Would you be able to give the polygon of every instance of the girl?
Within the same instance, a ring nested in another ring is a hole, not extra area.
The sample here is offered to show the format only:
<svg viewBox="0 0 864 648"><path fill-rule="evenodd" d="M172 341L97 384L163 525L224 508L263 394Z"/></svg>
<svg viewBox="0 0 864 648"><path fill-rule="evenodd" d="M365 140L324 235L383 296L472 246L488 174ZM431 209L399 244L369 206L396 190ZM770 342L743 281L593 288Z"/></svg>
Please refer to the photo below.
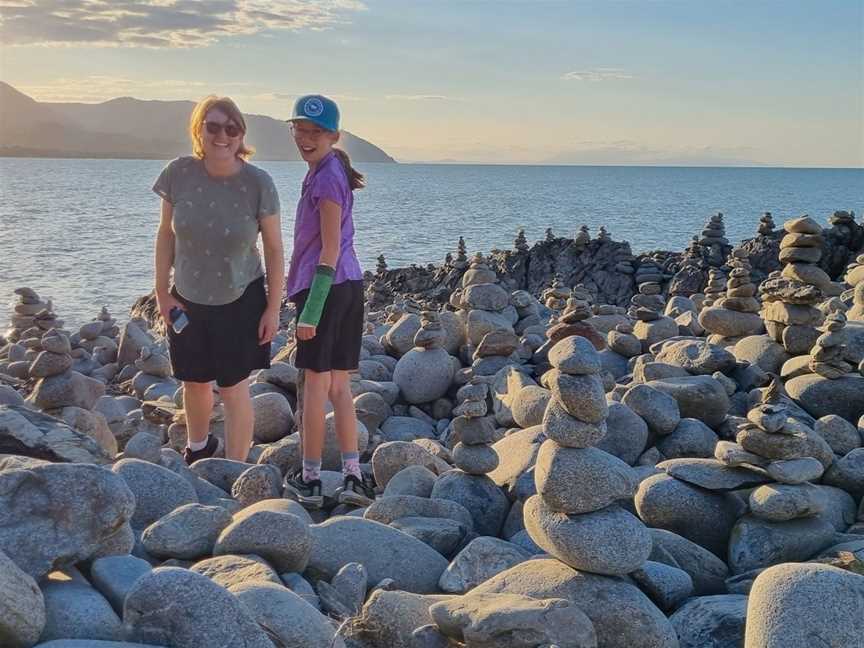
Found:
<svg viewBox="0 0 864 648"><path fill-rule="evenodd" d="M352 191L366 186L364 176L352 168L347 153L333 147L339 141L339 110L334 101L321 95L308 95L297 99L290 124L299 153L309 168L303 183L294 230L294 245L286 287L289 299L296 304L298 316L296 366L304 370L305 378L301 435L303 455L302 470L286 479L286 486L306 508L319 508L323 503L320 476L322 450L325 434L325 407L328 399L333 405L337 438L340 446L344 481L338 496L339 502L359 506L368 505L374 498L374 490L364 481L359 465L356 416L350 385L350 372L358 369L364 318L364 303L362 273L353 245Z"/></svg>
<svg viewBox="0 0 864 648"><path fill-rule="evenodd" d="M253 369L270 367L270 343L278 329L284 263L277 191L269 174L245 161L254 153L245 143L246 124L242 114L231 98L208 96L193 109L189 126L193 155L175 159L165 167L152 189L163 199L155 252L155 290L159 311L167 325L173 374L183 382L188 435L184 458L187 464L216 454L219 441L208 433L213 403L212 381L218 385L225 411L227 458L246 462L255 424L247 377ZM178 333L171 324L183 310L189 323ZM259 234L262 238L267 288L256 244Z"/></svg>

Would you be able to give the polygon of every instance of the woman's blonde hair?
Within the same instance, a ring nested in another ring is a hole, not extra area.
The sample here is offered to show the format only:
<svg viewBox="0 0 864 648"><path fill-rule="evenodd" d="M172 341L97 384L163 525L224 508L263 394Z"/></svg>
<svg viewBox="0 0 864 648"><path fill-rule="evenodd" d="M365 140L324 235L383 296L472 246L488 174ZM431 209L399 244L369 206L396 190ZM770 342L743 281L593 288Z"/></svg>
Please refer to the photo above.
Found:
<svg viewBox="0 0 864 648"><path fill-rule="evenodd" d="M241 139L247 132L245 120L241 112L233 100L227 97L218 97L214 95L210 95L201 100L192 111L189 124L189 133L193 149L193 156L203 160L204 153L202 133L204 121L209 111L217 109L224 113L242 132ZM242 138L237 154L238 158L249 159L254 153L254 147L248 146Z"/></svg>

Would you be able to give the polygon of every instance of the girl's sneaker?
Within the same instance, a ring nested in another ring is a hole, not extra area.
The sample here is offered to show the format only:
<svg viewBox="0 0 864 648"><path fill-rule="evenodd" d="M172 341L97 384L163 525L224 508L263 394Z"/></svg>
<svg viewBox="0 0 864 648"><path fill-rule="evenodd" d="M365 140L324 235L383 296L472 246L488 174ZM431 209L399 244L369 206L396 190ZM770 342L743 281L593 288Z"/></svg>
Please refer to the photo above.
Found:
<svg viewBox="0 0 864 648"><path fill-rule="evenodd" d="M344 479L343 486L335 492L339 503L353 506L362 507L371 505L375 499L375 493L373 487L363 479L358 478L353 475L347 475Z"/></svg>
<svg viewBox="0 0 864 648"><path fill-rule="evenodd" d="M194 451L189 447L185 447L183 453L183 457L186 464L189 465L200 459L209 458L217 454L220 448L220 440L216 437L212 435L208 435L206 446L200 450Z"/></svg>
<svg viewBox="0 0 864 648"><path fill-rule="evenodd" d="M286 490L294 495L299 503L308 509L320 509L324 502L324 498L322 494L322 484L320 480L311 480L307 482L303 480L302 471L299 471L287 477L285 484Z"/></svg>

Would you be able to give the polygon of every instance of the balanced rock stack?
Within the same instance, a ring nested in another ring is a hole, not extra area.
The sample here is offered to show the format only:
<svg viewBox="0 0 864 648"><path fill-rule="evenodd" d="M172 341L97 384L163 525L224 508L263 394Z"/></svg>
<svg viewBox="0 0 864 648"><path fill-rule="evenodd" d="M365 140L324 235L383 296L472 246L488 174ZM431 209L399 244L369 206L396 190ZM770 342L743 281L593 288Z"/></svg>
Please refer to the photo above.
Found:
<svg viewBox="0 0 864 648"><path fill-rule="evenodd" d="M829 224L840 231L841 236L847 238L851 238L856 225L854 211L852 212L841 210L837 210L828 219Z"/></svg>
<svg viewBox="0 0 864 648"><path fill-rule="evenodd" d="M516 290L511 295L511 303L516 310L518 318L519 318L514 328L515 332L519 335L524 335L527 329L531 327L542 327L542 321L540 311L541 304L532 294L524 290Z"/></svg>
<svg viewBox="0 0 864 648"><path fill-rule="evenodd" d="M545 239L544 239L546 243L552 243L555 241L555 237L552 228L546 228L545 233Z"/></svg>
<svg viewBox="0 0 864 648"><path fill-rule="evenodd" d="M806 560L830 544L834 536L833 523L818 516L828 507L821 487L809 483L818 480L833 460L833 451L820 435L790 416L784 404L763 403L748 411L747 422L738 431L736 444L720 441L716 448L716 455L721 462L737 470L746 469L766 482L750 492L749 499L749 513L738 520L732 530L729 548L729 566L735 575L781 562Z"/></svg>
<svg viewBox="0 0 864 648"><path fill-rule="evenodd" d="M606 227L601 225L598 231L597 239L600 241L611 241L611 236L607 230Z"/></svg>
<svg viewBox="0 0 864 648"><path fill-rule="evenodd" d="M845 278L846 283L852 287L852 298L853 304L851 308L847 313L848 320L864 321L864 253L856 257L856 262L849 265Z"/></svg>
<svg viewBox="0 0 864 648"><path fill-rule="evenodd" d="M657 262L651 257L643 257L640 261L634 276L638 291L641 295L659 295L662 291L663 270Z"/></svg>
<svg viewBox="0 0 864 648"><path fill-rule="evenodd" d="M62 374L71 369L73 361L71 355L72 348L69 337L55 329L45 333L41 339L41 350L29 368L29 374L31 378L45 378Z"/></svg>
<svg viewBox="0 0 864 648"><path fill-rule="evenodd" d="M819 334L816 328L822 321L822 312L815 306L822 301L824 287L830 286L830 277L816 265L820 259L823 240L821 226L807 216L784 222L786 234L780 244L780 260L784 265L780 278L788 281L779 283L770 276L761 288L764 303L762 315L767 331L775 341L782 343L787 352L793 355L801 355L809 352Z"/></svg>
<svg viewBox="0 0 864 648"><path fill-rule="evenodd" d="M592 324L586 321L593 316L593 309L591 305L591 295L585 287L580 285L574 288L565 302L564 310L558 317L555 323L546 330L547 341L542 349L537 353L541 358L545 357L546 353L563 338L575 335L579 335L588 339L599 350L605 348L605 340Z"/></svg>
<svg viewBox="0 0 864 648"><path fill-rule="evenodd" d="M537 494L528 498L523 507L525 527L532 540L540 547L559 560L576 569L601 574L626 574L640 567L649 556L652 546L651 536L642 522L617 504L618 500L632 497L637 488L637 479L631 467L616 457L594 447L606 434L607 403L599 373L601 369L600 359L594 347L587 339L572 335L562 340L549 351L549 359L553 368L542 377L553 393L544 415L543 430L547 439L540 447L534 471Z"/></svg>
<svg viewBox="0 0 864 648"><path fill-rule="evenodd" d="M834 312L827 316L823 325L818 329L822 332L810 352L809 368L812 372L829 379L837 379L852 371L853 366L844 360L846 349L846 334L844 330L846 322L846 315L841 312Z"/></svg>
<svg viewBox="0 0 864 648"><path fill-rule="evenodd" d="M450 355L443 347L446 335L437 312L424 310L421 317L421 326L413 338L414 347L406 353L397 361L393 374L393 379L406 401L411 404L431 403L445 395L451 384L458 361Z"/></svg>
<svg viewBox="0 0 864 648"><path fill-rule="evenodd" d="M725 287L726 278L723 272L717 268L711 268L709 271L709 279L704 291L705 297L703 303L704 307L711 307L720 299L725 295L726 291L726 285Z"/></svg>
<svg viewBox="0 0 864 648"><path fill-rule="evenodd" d="M460 390L460 396L464 399L454 410L455 418L452 425L456 436L459 440L453 448L452 453L453 463L457 468L470 475L486 475L498 467L498 456L491 445L495 440L495 429L491 419L486 417L488 386L482 383L465 385Z"/></svg>
<svg viewBox="0 0 864 648"><path fill-rule="evenodd" d="M36 326L36 315L46 310L51 311L51 301L43 302L35 291L27 287L21 287L14 291L18 298L18 302L13 307L13 312L10 318L10 330L4 335L8 341L15 342L21 339L21 332Z"/></svg>
<svg viewBox="0 0 864 648"><path fill-rule="evenodd" d="M37 407L43 410L54 410L66 407L77 407L87 410L91 410L100 396L105 393L105 385L72 369L73 364L71 342L64 332L56 330L50 330L43 335L40 341L41 351L34 361L30 369L31 376L38 380L28 400Z"/></svg>
<svg viewBox="0 0 864 648"><path fill-rule="evenodd" d="M700 242L704 247L708 249L708 261L709 265L716 267L722 266L731 248L725 234L725 225L723 221L723 214L718 212L710 218L702 231Z"/></svg>
<svg viewBox="0 0 864 648"><path fill-rule="evenodd" d="M514 241L514 249L518 252L526 252L530 249L525 235L524 229L519 229L519 230Z"/></svg>
<svg viewBox="0 0 864 648"><path fill-rule="evenodd" d="M771 212L764 212L760 218L759 225L757 231L760 236L768 236L774 233L775 225Z"/></svg>
<svg viewBox="0 0 864 648"><path fill-rule="evenodd" d="M620 323L612 330L607 334L607 344L610 349L616 353L628 359L639 355L643 352L641 342L633 333L633 326L628 323Z"/></svg>
<svg viewBox="0 0 864 648"><path fill-rule="evenodd" d="M589 229L584 223L579 229L575 238L574 239L574 244L579 247L582 248L586 247L591 241Z"/></svg>
<svg viewBox="0 0 864 648"><path fill-rule="evenodd" d="M453 267L459 269L465 268L469 266L469 262L468 262L466 245L463 237L460 235L457 245L457 254L456 258L453 262Z"/></svg>
<svg viewBox="0 0 864 648"><path fill-rule="evenodd" d="M553 311L559 312L566 307L567 300L570 296L571 292L564 284L560 276L556 274L550 288L544 290L541 295L541 301L546 307Z"/></svg>
<svg viewBox="0 0 864 648"><path fill-rule="evenodd" d="M703 309L699 315L699 324L712 334L707 341L721 345L730 345L745 337L763 332L763 322L758 314L761 306L755 296L757 289L752 282L750 265L744 250L735 249L728 264L732 267L726 286L726 296L719 299L710 307Z"/></svg>
<svg viewBox="0 0 864 648"><path fill-rule="evenodd" d="M137 371L132 381L132 388L138 397L147 400L157 400L165 395L171 399L180 385L172 378L171 364L167 353L164 348L157 344L142 347L139 354L139 358L134 362L134 366Z"/></svg>

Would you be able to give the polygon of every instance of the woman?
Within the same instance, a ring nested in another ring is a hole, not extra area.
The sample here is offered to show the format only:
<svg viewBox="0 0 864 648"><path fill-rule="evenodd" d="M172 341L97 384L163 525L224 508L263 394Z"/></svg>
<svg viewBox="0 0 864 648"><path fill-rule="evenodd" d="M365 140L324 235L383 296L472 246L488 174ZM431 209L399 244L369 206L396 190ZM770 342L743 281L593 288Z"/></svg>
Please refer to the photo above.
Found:
<svg viewBox="0 0 864 648"><path fill-rule="evenodd" d="M226 458L246 461L252 439L254 419L248 381L250 371L270 366L270 343L278 329L284 267L278 194L268 173L246 161L254 151L245 144L246 122L234 102L230 98L210 96L201 101L192 112L189 125L193 154L168 163L152 189L163 198L155 252L155 290L160 313L167 325L173 374L183 382L188 437L183 459L189 464L218 452L218 440L208 434L213 400L212 382L216 382L225 408ZM172 309L183 310L189 322L178 334L172 327ZM263 245L266 285L257 246L259 232Z"/></svg>
<svg viewBox="0 0 864 648"><path fill-rule="evenodd" d="M341 503L361 506L370 504L375 493L364 480L359 465L356 413L350 388L350 372L358 369L364 320L364 302L362 272L353 245L353 190L366 186L363 176L352 167L347 153L334 147L339 139L339 110L334 101L320 95L308 95L297 100L290 124L298 150L309 169L303 183L294 230L294 245L286 286L288 297L296 304L298 313L296 366L304 370L302 429L303 462L301 471L287 479L286 486L305 507L318 509L323 503L320 475L322 450L325 434L325 408L328 400L333 404L336 434L340 445L344 481L338 497Z"/></svg>

